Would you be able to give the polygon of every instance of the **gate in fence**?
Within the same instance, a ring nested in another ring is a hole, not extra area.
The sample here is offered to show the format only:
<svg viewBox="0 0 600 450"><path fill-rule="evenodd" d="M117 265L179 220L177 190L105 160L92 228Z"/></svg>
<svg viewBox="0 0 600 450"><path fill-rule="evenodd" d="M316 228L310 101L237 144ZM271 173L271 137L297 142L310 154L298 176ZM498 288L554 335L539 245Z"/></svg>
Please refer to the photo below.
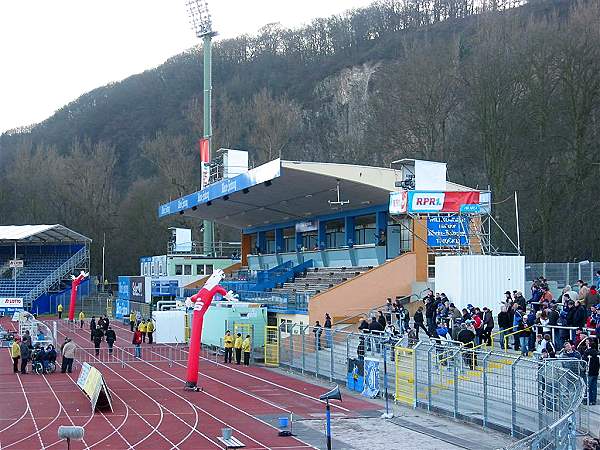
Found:
<svg viewBox="0 0 600 450"><path fill-rule="evenodd" d="M265 365L270 366L279 366L279 332L277 326L265 326L265 348L264 361Z"/></svg>
<svg viewBox="0 0 600 450"><path fill-rule="evenodd" d="M394 349L395 385L395 393L394 397L397 402L403 403L414 407L416 401L415 392L415 357L414 350L411 348L396 346Z"/></svg>

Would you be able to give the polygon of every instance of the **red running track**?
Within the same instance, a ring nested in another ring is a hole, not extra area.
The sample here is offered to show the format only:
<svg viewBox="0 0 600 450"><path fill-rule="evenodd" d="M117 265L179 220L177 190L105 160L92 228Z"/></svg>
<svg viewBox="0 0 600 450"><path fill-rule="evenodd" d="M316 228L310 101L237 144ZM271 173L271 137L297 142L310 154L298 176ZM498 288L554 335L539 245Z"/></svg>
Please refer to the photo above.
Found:
<svg viewBox="0 0 600 450"><path fill-rule="evenodd" d="M200 361L200 382L204 391L198 393L183 391L186 363L151 362L135 361L122 368L120 364L94 364L102 373L112 393L114 413L91 413L89 402L76 384L79 369L72 374L54 374L43 376L33 374L19 375L12 374L12 362L7 351L0 360L0 449L15 449L64 448L64 443L57 440L58 425L77 425L85 427L85 441L71 443L73 449L88 448L139 449L212 449L225 447L215 437L221 435L221 428L232 428L233 434L245 444L247 449L302 449L313 448L295 437L277 437L277 429L260 417L284 416L292 411L296 417L323 418L324 406L318 399L324 388L260 367L248 367L218 363L204 358ZM342 405L334 405L331 412L338 416L355 417L365 411L374 409L372 404L357 398L346 396ZM87 329L72 331L59 325L59 342L68 334L83 349L91 346ZM116 347L131 347L131 331L114 320L111 324L117 333ZM15 329L7 317L0 321L6 329Z"/></svg>

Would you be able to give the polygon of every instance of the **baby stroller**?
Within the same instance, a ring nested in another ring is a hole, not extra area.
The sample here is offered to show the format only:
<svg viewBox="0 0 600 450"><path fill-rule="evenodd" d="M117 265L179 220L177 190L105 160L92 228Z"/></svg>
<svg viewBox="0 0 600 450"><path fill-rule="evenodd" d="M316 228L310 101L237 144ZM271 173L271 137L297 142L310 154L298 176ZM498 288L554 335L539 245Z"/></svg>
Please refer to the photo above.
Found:
<svg viewBox="0 0 600 450"><path fill-rule="evenodd" d="M32 371L38 374L44 374L54 373L56 370L56 352L52 349L54 356L53 360L48 358L48 353L52 352L47 352L40 346L36 345L32 352Z"/></svg>

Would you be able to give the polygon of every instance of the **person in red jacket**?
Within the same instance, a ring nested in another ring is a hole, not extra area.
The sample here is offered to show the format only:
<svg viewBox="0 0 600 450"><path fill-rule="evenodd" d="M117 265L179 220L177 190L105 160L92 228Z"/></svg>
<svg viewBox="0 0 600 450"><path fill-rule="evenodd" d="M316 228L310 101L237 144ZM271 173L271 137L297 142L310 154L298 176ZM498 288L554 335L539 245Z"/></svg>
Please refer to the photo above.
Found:
<svg viewBox="0 0 600 450"><path fill-rule="evenodd" d="M139 329L136 329L133 335L132 344L134 345L135 349L135 357L140 358L141 358L141 352L142 334Z"/></svg>

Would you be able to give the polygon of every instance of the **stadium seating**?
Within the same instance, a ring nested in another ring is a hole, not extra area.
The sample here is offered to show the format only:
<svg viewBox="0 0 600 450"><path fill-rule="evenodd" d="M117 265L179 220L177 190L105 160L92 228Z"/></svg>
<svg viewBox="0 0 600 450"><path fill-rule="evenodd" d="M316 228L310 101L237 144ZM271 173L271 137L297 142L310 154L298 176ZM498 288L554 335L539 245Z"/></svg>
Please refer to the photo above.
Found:
<svg viewBox="0 0 600 450"><path fill-rule="evenodd" d="M41 283L72 256L75 253L63 248L51 246L48 247L41 246L33 247L22 254L18 254L18 259L24 260L24 268L17 269L16 286L16 293L15 290L15 281L13 277L13 270L8 267L8 261L14 257L9 248L0 249L0 297L24 297Z"/></svg>
<svg viewBox="0 0 600 450"><path fill-rule="evenodd" d="M327 267L325 268L312 268L307 270L304 277L296 277L293 281L285 283L280 287L270 290L275 293L299 293L312 296L325 291L366 271L372 269L372 267L343 267L341 268Z"/></svg>

